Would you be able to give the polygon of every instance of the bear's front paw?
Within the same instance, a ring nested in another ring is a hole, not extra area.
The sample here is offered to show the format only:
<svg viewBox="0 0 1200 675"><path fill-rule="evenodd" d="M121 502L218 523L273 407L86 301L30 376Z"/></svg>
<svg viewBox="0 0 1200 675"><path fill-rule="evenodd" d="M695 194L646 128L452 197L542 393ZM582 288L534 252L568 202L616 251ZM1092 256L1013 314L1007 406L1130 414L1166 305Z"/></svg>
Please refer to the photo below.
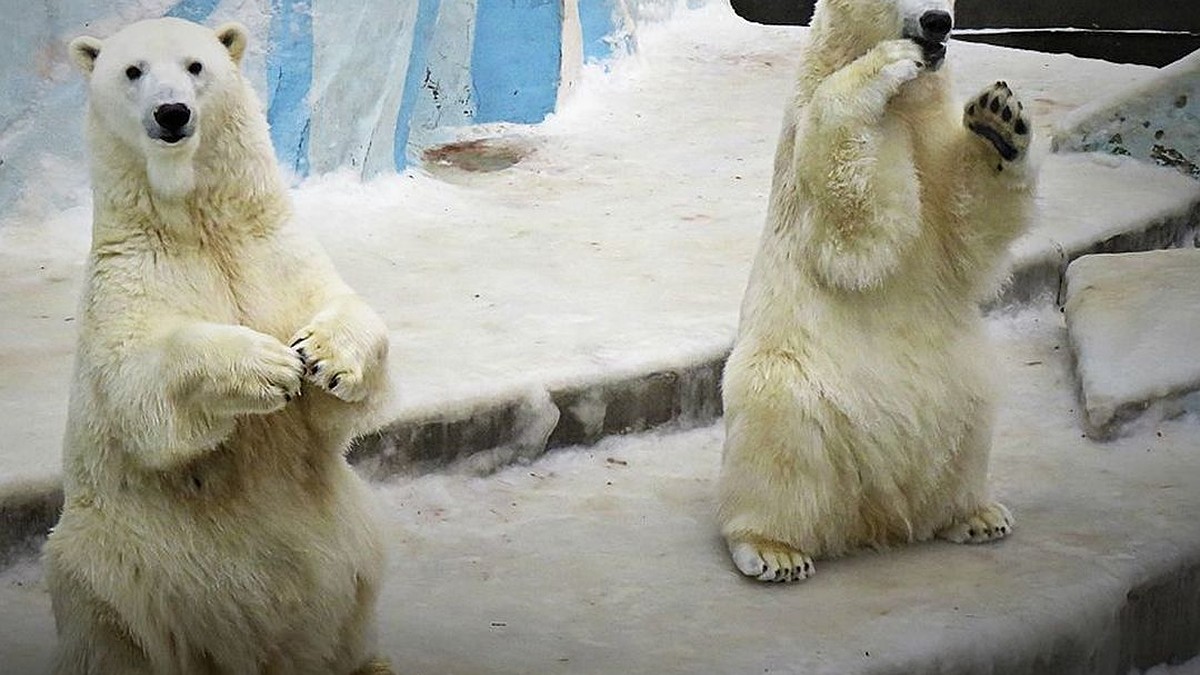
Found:
<svg viewBox="0 0 1200 675"><path fill-rule="evenodd" d="M1023 106L1005 82L999 80L965 105L963 123L966 128L990 144L1005 162L1013 162L1025 157L1031 140L1032 131Z"/></svg>
<svg viewBox="0 0 1200 675"><path fill-rule="evenodd" d="M926 69L926 54L920 45L910 39L898 39L882 42L876 48L883 62L880 72L880 76L890 88L897 89L903 84L916 78Z"/></svg>
<svg viewBox="0 0 1200 675"><path fill-rule="evenodd" d="M290 345L304 362L306 379L338 398L348 402L359 402L367 396L368 390L365 379L368 358L373 351L370 346L362 343L361 335L357 339L349 328L334 318L327 318L323 320L317 320L298 331Z"/></svg>
<svg viewBox="0 0 1200 675"><path fill-rule="evenodd" d="M1012 532L1014 520L1008 509L1000 503L990 503L969 516L960 518L938 533L938 537L957 543L985 543L1003 538Z"/></svg>
<svg viewBox="0 0 1200 675"><path fill-rule="evenodd" d="M243 327L234 327L228 339L219 339L214 346L214 351L200 357L207 361L207 376L202 379L201 391L212 401L211 406L228 414L266 414L280 409L299 394L304 365L294 352L274 337Z"/></svg>

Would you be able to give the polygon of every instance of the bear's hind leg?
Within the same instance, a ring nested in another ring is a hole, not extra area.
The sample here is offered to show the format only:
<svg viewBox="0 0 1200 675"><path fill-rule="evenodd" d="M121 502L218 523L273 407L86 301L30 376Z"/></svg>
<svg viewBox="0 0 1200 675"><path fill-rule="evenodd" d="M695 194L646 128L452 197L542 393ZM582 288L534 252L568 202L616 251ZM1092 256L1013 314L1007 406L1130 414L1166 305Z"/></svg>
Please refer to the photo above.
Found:
<svg viewBox="0 0 1200 675"><path fill-rule="evenodd" d="M982 407L976 413L975 421L959 452L949 466L950 471L946 478L949 491L953 498L954 512L949 524L937 529L936 537L957 543L984 543L1004 538L1013 531L1014 519L1007 507L990 499L987 480L992 431L990 408Z"/></svg>
<svg viewBox="0 0 1200 675"><path fill-rule="evenodd" d="M748 354L735 350L728 363L723 390L726 412L726 437L719 486L719 522L734 564L745 575L763 581L800 581L814 575L813 557L839 554L855 536L859 497L856 472L828 441L826 432L833 423L816 393L819 389L808 382L793 359L763 352Z"/></svg>
<svg viewBox="0 0 1200 675"><path fill-rule="evenodd" d="M956 543L978 544L1005 538L1013 529L1013 517L1005 505L992 501L968 516L958 518L948 526L937 533L937 537Z"/></svg>
<svg viewBox="0 0 1200 675"><path fill-rule="evenodd" d="M344 660L353 670L349 671L349 675L391 675L393 671L388 661L374 654L373 647L376 641L376 609L379 585L377 580L359 575L356 579L355 608L343 627L340 635L341 643L340 649L344 655Z"/></svg>
<svg viewBox="0 0 1200 675"><path fill-rule="evenodd" d="M54 675L152 675L154 671L149 660L112 609L101 602L86 588L67 573L58 571L52 561L47 566L52 605L58 631L59 646L53 671Z"/></svg>

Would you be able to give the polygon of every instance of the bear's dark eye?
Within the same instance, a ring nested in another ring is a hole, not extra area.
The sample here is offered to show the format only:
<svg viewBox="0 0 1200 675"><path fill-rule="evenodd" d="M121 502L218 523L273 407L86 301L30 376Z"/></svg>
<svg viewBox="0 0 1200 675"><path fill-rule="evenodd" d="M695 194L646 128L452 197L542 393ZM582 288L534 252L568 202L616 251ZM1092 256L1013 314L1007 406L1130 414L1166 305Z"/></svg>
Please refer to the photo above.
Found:
<svg viewBox="0 0 1200 675"><path fill-rule="evenodd" d="M194 61L189 64L187 68L188 72L194 75L198 75L202 72L203 68L202 64L198 61Z"/></svg>
<svg viewBox="0 0 1200 675"><path fill-rule="evenodd" d="M136 66L129 66L125 71L126 77L131 81L135 81L140 78L142 74L142 70Z"/></svg>

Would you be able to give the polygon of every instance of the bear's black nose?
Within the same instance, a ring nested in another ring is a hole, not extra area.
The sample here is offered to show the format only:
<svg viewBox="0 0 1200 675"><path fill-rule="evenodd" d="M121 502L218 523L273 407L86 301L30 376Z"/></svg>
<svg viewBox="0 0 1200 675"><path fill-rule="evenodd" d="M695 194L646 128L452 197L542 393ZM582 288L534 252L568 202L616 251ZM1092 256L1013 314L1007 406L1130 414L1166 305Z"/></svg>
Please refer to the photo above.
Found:
<svg viewBox="0 0 1200 675"><path fill-rule="evenodd" d="M931 10L922 14L919 20L919 23L924 34L923 37L927 40L935 42L944 42L953 27L953 21L951 16L948 12L936 10Z"/></svg>
<svg viewBox="0 0 1200 675"><path fill-rule="evenodd" d="M158 106L154 111L153 116L156 122L167 131L178 132L189 122L191 114L190 110L186 104L178 103L169 103Z"/></svg>

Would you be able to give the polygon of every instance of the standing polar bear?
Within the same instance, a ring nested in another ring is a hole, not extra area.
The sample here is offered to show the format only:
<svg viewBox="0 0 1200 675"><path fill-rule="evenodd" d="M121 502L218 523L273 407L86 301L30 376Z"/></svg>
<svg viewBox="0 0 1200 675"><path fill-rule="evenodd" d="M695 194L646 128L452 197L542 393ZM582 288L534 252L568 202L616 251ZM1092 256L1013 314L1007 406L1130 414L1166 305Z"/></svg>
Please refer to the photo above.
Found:
<svg viewBox="0 0 1200 675"><path fill-rule="evenodd" d="M978 303L999 286L1007 245L1026 227L1033 199L1034 172L1026 157L1032 131L1022 106L1005 83L998 81L959 109L951 102L949 80L941 66L953 20L952 0L818 0L795 96L787 109L776 156L769 214L742 306L741 325L723 382L727 434L719 486L719 520L732 558L740 572L763 581L800 581L815 572L812 559L939 536L958 542L985 542L1006 536L1013 526L1008 509L990 499L986 484L993 411Z"/></svg>
<svg viewBox="0 0 1200 675"><path fill-rule="evenodd" d="M248 35L235 23L212 30L179 19L136 22L104 41L85 36L71 42L70 54L89 79L88 125L94 194L93 240L82 303L77 361L64 446L65 507L46 547L48 579L60 642L57 673L227 673L390 673L373 654L374 607L383 566L382 543L366 487L342 456L351 435L386 392L387 335L384 324L342 281L318 246L289 227L290 207L259 103L239 69Z"/></svg>

